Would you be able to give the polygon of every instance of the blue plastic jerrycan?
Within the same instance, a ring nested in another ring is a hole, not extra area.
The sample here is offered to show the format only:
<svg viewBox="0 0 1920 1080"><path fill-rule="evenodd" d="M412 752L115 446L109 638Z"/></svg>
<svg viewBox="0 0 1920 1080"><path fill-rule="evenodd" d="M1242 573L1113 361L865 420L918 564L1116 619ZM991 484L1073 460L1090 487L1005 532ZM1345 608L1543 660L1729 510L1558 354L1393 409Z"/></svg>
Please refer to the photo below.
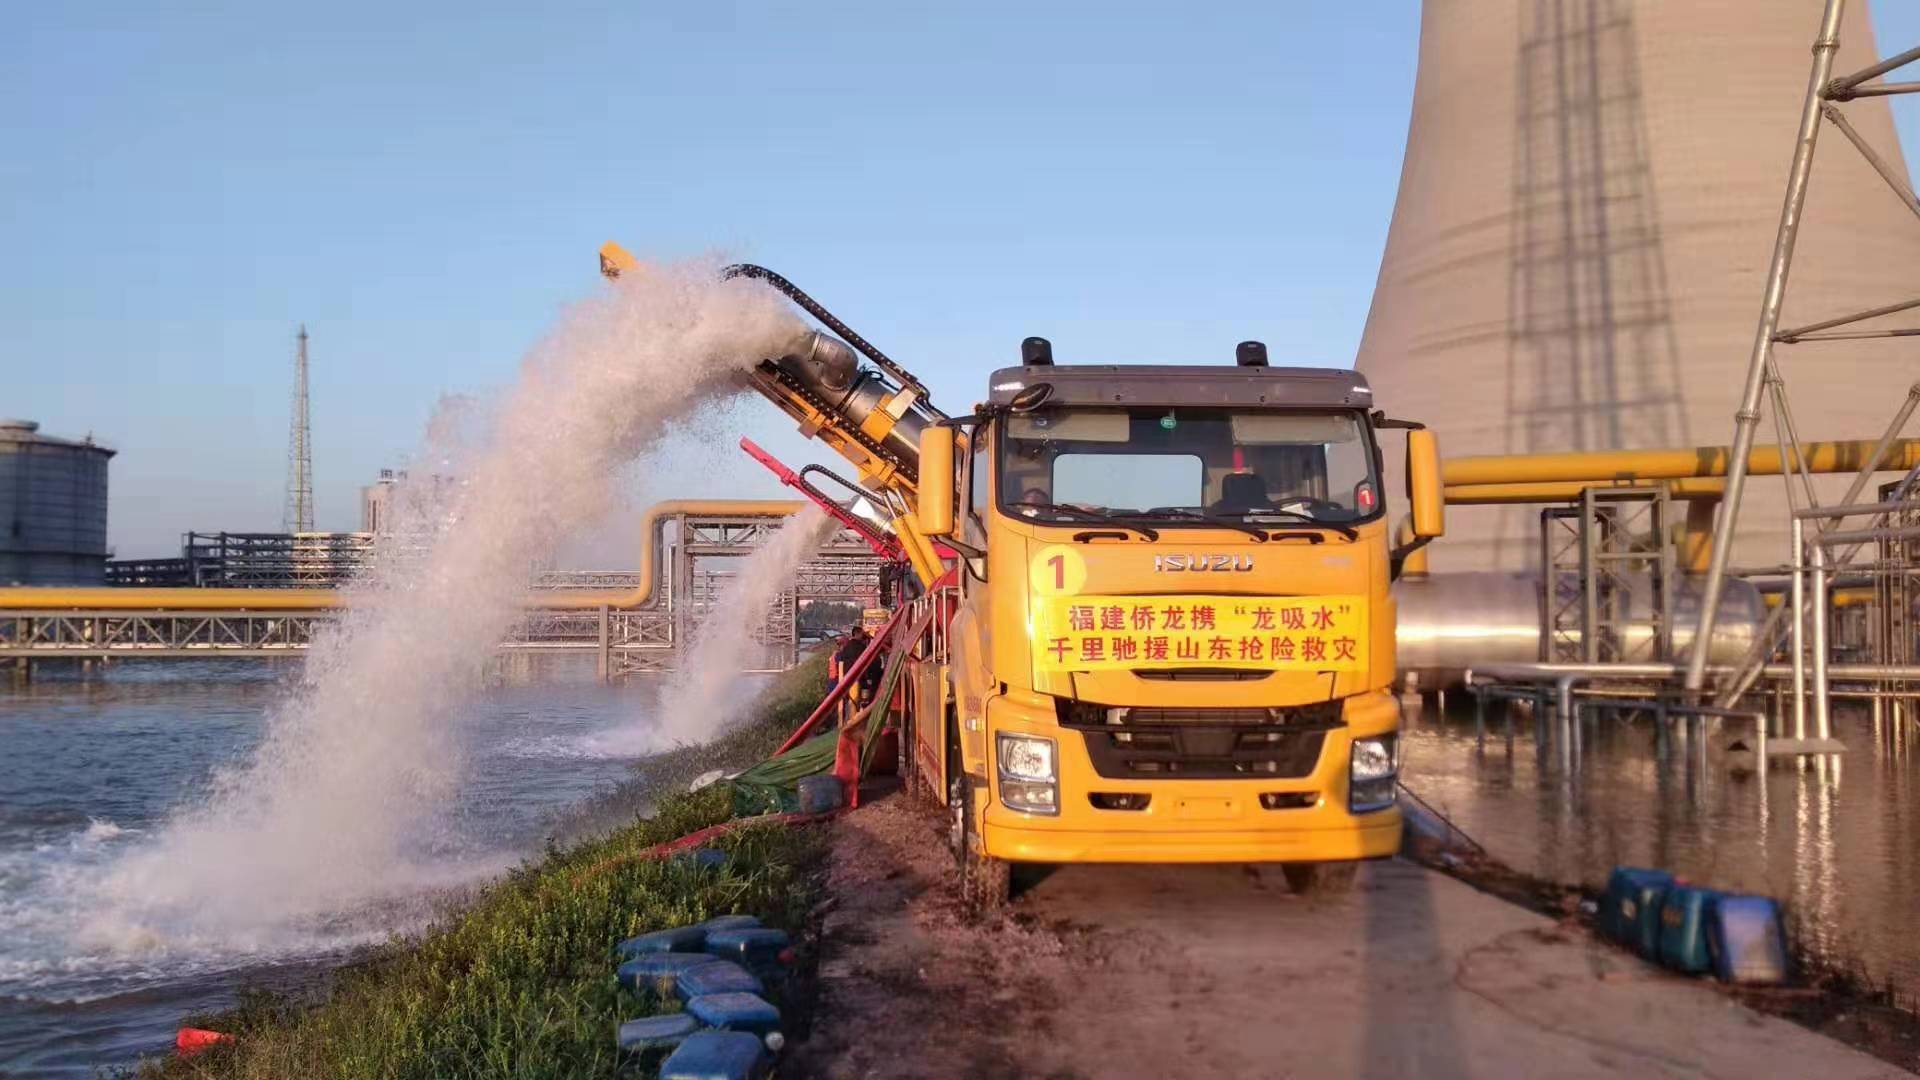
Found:
<svg viewBox="0 0 1920 1080"><path fill-rule="evenodd" d="M1666 871L1616 866L1611 873L1598 915L1598 926L1603 935L1651 959L1657 958L1659 942L1659 909L1666 893L1674 884L1673 876Z"/></svg>
<svg viewBox="0 0 1920 1080"><path fill-rule="evenodd" d="M1669 969L1688 974L1701 974L1711 970L1712 962L1707 943L1707 930L1714 906L1721 894L1712 890L1676 884L1667 891L1659 908L1658 961Z"/></svg>
<svg viewBox="0 0 1920 1080"><path fill-rule="evenodd" d="M1713 907L1708 926L1707 941L1715 975L1723 981L1748 984L1778 984L1788 980L1789 964L1783 917L1776 901L1764 896L1727 895L1719 898Z"/></svg>

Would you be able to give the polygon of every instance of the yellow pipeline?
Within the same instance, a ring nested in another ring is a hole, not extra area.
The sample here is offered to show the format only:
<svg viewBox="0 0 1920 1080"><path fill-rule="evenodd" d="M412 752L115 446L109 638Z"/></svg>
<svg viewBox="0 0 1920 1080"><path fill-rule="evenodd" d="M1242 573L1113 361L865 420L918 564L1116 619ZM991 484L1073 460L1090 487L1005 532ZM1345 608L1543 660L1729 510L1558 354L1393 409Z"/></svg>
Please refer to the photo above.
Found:
<svg viewBox="0 0 1920 1080"><path fill-rule="evenodd" d="M1877 601L1874 590L1870 588L1849 588L1833 590L1830 595L1830 602L1834 607L1839 608L1874 605ZM1773 592L1763 593L1763 602L1769 609L1779 607L1786 599L1784 594Z"/></svg>
<svg viewBox="0 0 1920 1080"><path fill-rule="evenodd" d="M158 588L70 587L0 587L0 609L116 611L145 610L237 611L242 610L275 611L306 611L344 606L339 592L329 589Z"/></svg>
<svg viewBox="0 0 1920 1080"><path fill-rule="evenodd" d="M527 607L565 610L596 609L602 606L628 610L653 603L656 586L657 551L666 518L682 514L702 516L784 517L794 514L808 504L798 500L668 500L649 507L641 522L641 579L631 591L568 591L562 596L530 595Z"/></svg>
<svg viewBox="0 0 1920 1080"><path fill-rule="evenodd" d="M1578 501L1584 488L1626 487L1634 484L1594 479L1579 481L1477 483L1449 483L1444 490L1448 505L1482 505L1565 502ZM1724 494L1724 480L1717 477L1689 478L1668 480L1670 497L1683 500L1716 501ZM1486 459L1461 459L1473 461Z"/></svg>
<svg viewBox="0 0 1920 1080"><path fill-rule="evenodd" d="M339 591L328 589L140 588L83 587L0 587L0 610L69 610L312 611L346 606L346 598ZM595 609L604 606L625 610L651 604L657 584L656 554L665 519L680 514L703 516L788 517L807 504L796 500L670 500L650 506L643 517L641 528L641 580L632 591L533 592L524 601L527 608L568 610Z"/></svg>
<svg viewBox="0 0 1920 1080"><path fill-rule="evenodd" d="M1727 446L1465 457L1447 459L1442 466L1443 481L1449 488L1449 503L1455 486L1556 483L1645 482L1656 480L1724 476L1730 452ZM1856 473L1866 464L1876 442L1858 440L1807 444L1802 448L1810 473ZM1920 439L1895 440L1879 468L1886 471L1905 471L1920 463ZM1756 447L1747 459L1751 475L1778 475L1781 471L1781 455L1777 447Z"/></svg>

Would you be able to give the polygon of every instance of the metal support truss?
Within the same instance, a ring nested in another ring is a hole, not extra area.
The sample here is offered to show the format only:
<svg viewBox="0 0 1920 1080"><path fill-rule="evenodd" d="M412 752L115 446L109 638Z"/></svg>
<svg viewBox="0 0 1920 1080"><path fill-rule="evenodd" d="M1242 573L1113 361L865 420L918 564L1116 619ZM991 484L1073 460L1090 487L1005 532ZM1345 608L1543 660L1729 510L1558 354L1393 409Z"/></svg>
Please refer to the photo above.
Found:
<svg viewBox="0 0 1920 1080"><path fill-rule="evenodd" d="M783 524L778 517L679 514L677 539L663 549L659 590L650 601L638 607L536 607L527 611L499 644L504 651L530 655L572 653L594 655L604 677L673 671L684 648L733 578L717 568L754 552ZM298 656L308 648L318 627L337 616L337 611L43 610L0 611L0 659L94 659L115 657ZM366 559L370 538L364 534L189 534L186 558L162 567L128 568L128 583L146 575L173 574L172 582L267 587L338 585ZM828 537L773 600L763 620L750 632L763 651L753 663L768 670L789 667L798 659L798 606L807 600L832 598L874 603L879 594L885 565L856 533L842 529ZM531 582L534 591L560 597L588 590L634 590L642 583L642 570L542 571Z"/></svg>
<svg viewBox="0 0 1920 1080"><path fill-rule="evenodd" d="M259 657L296 655L306 650L317 627L333 617L325 613L270 613L239 611L54 611L24 610L0 612L0 657L29 659L134 656L174 658L204 658L211 654Z"/></svg>
<svg viewBox="0 0 1920 1080"><path fill-rule="evenodd" d="M1687 663L1684 685L1691 692L1704 688L1712 637L1747 478L1748 457L1760 416L1763 390L1771 395L1784 455L1790 447L1800 459L1798 436L1793 432L1785 385L1774 362L1774 345L1815 341L1920 336L1920 327L1857 329L1860 323L1920 307L1920 300L1902 301L1782 331L1779 323L1811 174L1815 149L1823 122L1832 124L1866 159L1901 202L1920 216L1920 203L1907 180L1883 159L1847 120L1839 104L1864 96L1882 96L1920 91L1920 83L1885 83L1881 77L1920 58L1920 48L1908 49L1860 71L1836 77L1832 72L1845 0L1826 0L1802 109L1796 142L1741 402L1737 412L1723 500L1716 522L1709 566L1703 588L1699 625ZM1723 706L1751 685L1751 677L1741 673L1720 694ZM1877 468L1880 454L1866 464L1845 502L1852 503ZM1816 506L1809 483L1805 483L1810 508ZM1767 657L1745 666L1755 670Z"/></svg>
<svg viewBox="0 0 1920 1080"><path fill-rule="evenodd" d="M1549 507L1541 511L1542 591L1541 660L1547 662L1611 663L1670 660L1675 632L1672 614L1676 574L1672 502L1664 485L1644 488L1586 488L1575 506Z"/></svg>
<svg viewBox="0 0 1920 1080"><path fill-rule="evenodd" d="M1878 542L1878 562L1874 569L1875 611L1870 657L1871 663L1911 667L1920 664L1920 537L1920 500L1910 499L1904 483L1885 484L1879 491L1880 503L1890 509L1884 521L1885 534ZM1905 719L1916 698L1920 700L1920 682L1894 681L1882 688L1890 693L1896 719ZM1880 699L1875 699L1876 713L1880 708Z"/></svg>

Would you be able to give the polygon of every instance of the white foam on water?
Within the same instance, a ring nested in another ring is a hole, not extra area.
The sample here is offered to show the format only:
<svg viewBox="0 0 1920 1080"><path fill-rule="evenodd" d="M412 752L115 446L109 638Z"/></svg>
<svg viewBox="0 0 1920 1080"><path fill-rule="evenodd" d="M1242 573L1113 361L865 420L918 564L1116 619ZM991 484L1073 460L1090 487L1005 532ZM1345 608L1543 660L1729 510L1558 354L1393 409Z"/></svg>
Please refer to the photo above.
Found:
<svg viewBox="0 0 1920 1080"><path fill-rule="evenodd" d="M765 648L760 631L766 624L769 607L792 582L795 570L816 552L838 524L821 509L811 503L787 519L765 544L739 560L740 566L698 628L677 669L663 686L658 704L631 725L582 740L587 751L612 756L637 756L709 741L738 722L764 684L741 674L758 660Z"/></svg>
<svg viewBox="0 0 1920 1080"><path fill-rule="evenodd" d="M70 965L135 952L147 963L168 954L201 963L214 953L250 959L381 937L425 915L411 897L502 869L511 856L460 846L446 826L464 774L455 726L482 682L488 660L518 616L530 570L576 526L602 516L615 501L622 468L648 451L673 417L739 393L742 372L801 329L782 298L754 282L719 282L714 264L702 262L637 268L569 312L527 358L513 387L485 408L460 398L437 412L430 441L394 495L395 535L382 540L372 570L348 589L346 614L313 644L299 687L272 711L264 738L250 759L215 776L208 791L144 837L113 837L106 822L86 829L113 857L57 867L59 898L33 917L69 926Z"/></svg>
<svg viewBox="0 0 1920 1080"><path fill-rule="evenodd" d="M88 826L73 843L77 845L93 845L116 839L140 831L127 829L110 820L90 817Z"/></svg>

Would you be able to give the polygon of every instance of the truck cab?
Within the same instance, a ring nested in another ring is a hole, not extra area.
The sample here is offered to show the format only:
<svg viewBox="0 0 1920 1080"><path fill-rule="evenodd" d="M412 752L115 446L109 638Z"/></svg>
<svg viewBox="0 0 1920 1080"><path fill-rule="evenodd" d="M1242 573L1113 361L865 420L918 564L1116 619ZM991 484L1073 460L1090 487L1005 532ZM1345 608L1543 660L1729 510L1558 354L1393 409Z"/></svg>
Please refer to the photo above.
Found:
<svg viewBox="0 0 1920 1080"><path fill-rule="evenodd" d="M930 428L921 436L919 528L959 553L942 718L912 724L918 760L941 762L954 843L976 901L1004 900L1011 862L1278 862L1300 891L1340 888L1358 861L1397 852L1403 826L1394 791L1399 762L1392 582L1400 557L1441 530L1436 447L1420 425L1384 419L1362 375L1349 370L1272 367L1245 345L1234 367L1054 365L1029 352L1026 365L995 371L977 415ZM1396 549L1382 477L1381 429L1407 428L1413 543Z"/></svg>

